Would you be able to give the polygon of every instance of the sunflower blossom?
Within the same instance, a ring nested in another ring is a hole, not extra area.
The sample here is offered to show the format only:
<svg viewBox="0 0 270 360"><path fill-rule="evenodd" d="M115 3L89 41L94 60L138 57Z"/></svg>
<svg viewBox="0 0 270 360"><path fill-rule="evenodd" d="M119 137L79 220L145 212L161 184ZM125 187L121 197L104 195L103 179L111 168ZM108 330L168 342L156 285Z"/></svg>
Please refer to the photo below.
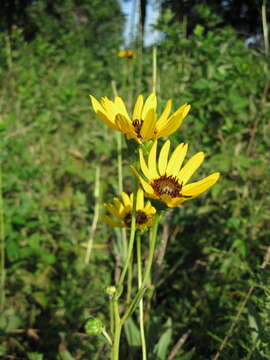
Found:
<svg viewBox="0 0 270 360"><path fill-rule="evenodd" d="M188 200L190 200L198 196L204 192L210 187L215 184L218 179L220 174L216 172L198 181L188 184L187 183L196 170L200 167L204 159L204 152L199 152L190 158L183 167L182 167L188 148L188 144L182 143L178 145L169 158L168 159L170 148L170 140L167 140L162 147L159 155L158 162L156 158L157 148L157 141L155 141L149 153L148 159L148 163L147 165L143 155L142 149L139 150L140 160L140 168L146 180L133 168L132 168L135 174L141 183L148 197L160 200L166 204L170 208L175 207Z"/></svg>
<svg viewBox="0 0 270 360"><path fill-rule="evenodd" d="M135 56L135 52L133 50L129 49L123 49L125 50L120 50L118 53L118 57L123 58L125 58L129 60L130 62Z"/></svg>
<svg viewBox="0 0 270 360"><path fill-rule="evenodd" d="M103 97L99 102L95 97L90 96L93 108L96 113L103 122L112 129L125 133L128 139L135 139L140 145L144 140L148 141L152 139L157 139L161 137L168 136L175 132L181 125L183 121L190 109L190 105L186 104L179 107L175 112L170 115L172 105L172 101L168 100L161 115L158 118L157 111L157 102L156 95L153 93L147 97L145 103L142 95L139 95L134 106L134 108L131 118L122 99L118 96L116 96L113 102L106 97Z"/></svg>
<svg viewBox="0 0 270 360"><path fill-rule="evenodd" d="M118 227L123 227L130 228L132 219L133 199L133 193L129 195L122 191L122 201L115 197L113 200L113 203L105 203L104 206L109 213L115 217L113 218L107 215L103 215L102 220L111 226ZM136 205L136 228L142 230L146 227L151 227L152 223L152 218L156 212L156 210L151 204L148 200L145 206L144 201L144 193L142 189L137 190Z"/></svg>

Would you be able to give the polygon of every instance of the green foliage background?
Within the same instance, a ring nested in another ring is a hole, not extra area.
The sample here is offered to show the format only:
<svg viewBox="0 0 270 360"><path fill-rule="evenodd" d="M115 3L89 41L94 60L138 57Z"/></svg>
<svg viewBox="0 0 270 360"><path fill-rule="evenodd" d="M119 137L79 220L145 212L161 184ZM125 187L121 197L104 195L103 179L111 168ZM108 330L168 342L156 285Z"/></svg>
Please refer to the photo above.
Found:
<svg viewBox="0 0 270 360"><path fill-rule="evenodd" d="M0 318L0 355L5 359L108 359L108 347L102 338L86 336L81 329L88 316L97 316L108 321L105 287L113 283L115 254L119 256L115 241L118 234L99 222L89 266L83 263L93 217L95 172L97 165L101 166L101 202L112 198L117 192L116 142L111 131L103 126L89 107L88 94L112 96L111 81L115 79L120 95L132 104L139 91L147 95L151 90L151 48L145 49L142 58L138 53L134 61L129 63L116 57L122 40L122 16L117 2L96 0L78 7L75 2L55 2L52 9L44 11L44 2L37 1L27 10L34 32L13 25L10 33L1 32L0 75L1 86L0 107L1 151L6 251L6 307ZM221 179L207 194L172 211L162 224L169 229L169 241L163 269L152 304L152 329L148 328L149 342L153 344L150 359L167 359L170 350L182 334L189 334L187 341L174 359L209 359L215 354L234 321L237 313L251 286L253 290L237 322L233 334L221 355L221 359L270 359L269 338L269 267L261 268L269 243L269 176L270 116L269 101L269 61L262 49L250 49L231 27L216 27L219 18L205 9L209 29L198 24L189 38L185 37L185 24L171 24L171 13L165 11L158 26L166 35L158 47L158 99L160 111L171 97L175 108L185 102L190 102L192 109L183 126L173 137L174 144L183 141L190 143L189 157L197 151L205 151L208 157L196 176L203 176L215 171L221 171ZM138 359L135 323L130 322L126 329L127 342L134 347L128 358ZM124 147L126 191L129 191L131 174L128 168L128 150Z"/></svg>

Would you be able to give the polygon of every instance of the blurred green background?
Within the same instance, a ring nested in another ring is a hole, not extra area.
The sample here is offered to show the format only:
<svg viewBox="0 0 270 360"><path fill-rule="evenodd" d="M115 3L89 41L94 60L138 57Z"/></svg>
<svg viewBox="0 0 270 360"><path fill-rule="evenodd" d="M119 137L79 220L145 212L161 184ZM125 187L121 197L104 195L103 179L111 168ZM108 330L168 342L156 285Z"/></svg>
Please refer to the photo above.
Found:
<svg viewBox="0 0 270 360"><path fill-rule="evenodd" d="M114 282L114 265L120 254L116 242L119 233L98 222L89 265L85 263L86 245L90 237L95 203L94 193L96 168L100 165L101 177L100 203L112 198L117 192L116 138L100 121L89 106L88 95L113 97L111 82L115 81L119 93L131 107L138 94L148 95L152 88L152 46L142 48L142 35L134 29L132 41L127 45L136 52L133 61L118 58L118 52L124 43L123 32L125 20L118 0L20 0L3 0L1 4L0 25L0 108L1 160L4 225L1 235L5 242L5 303L0 316L0 359L37 360L108 359L108 346L103 338L85 335L82 329L84 321L90 316L97 316L108 322L107 300L104 289ZM221 171L220 181L206 194L171 211L160 229L161 237L167 230L168 242L163 268L152 303L151 322L148 332L150 347L149 359L164 360L213 359L225 338L226 344L219 359L270 359L270 306L269 277L270 193L270 135L268 23L269 7L266 1L187 1L165 0L160 3L161 9L156 28L164 34L157 44L158 81L157 86L159 113L169 98L173 99L174 109L188 101L192 108L181 129L172 136L174 145L182 141L190 142L189 157L198 151L205 151L207 159L196 176L204 176L215 171ZM126 359L140 359L140 353L136 351L137 338L129 335L127 328L122 350ZM124 152L125 191L130 191L130 173L126 146ZM184 334L185 340L176 353L171 350ZM141 14L150 2L140 0ZM136 336L135 320L128 325Z"/></svg>

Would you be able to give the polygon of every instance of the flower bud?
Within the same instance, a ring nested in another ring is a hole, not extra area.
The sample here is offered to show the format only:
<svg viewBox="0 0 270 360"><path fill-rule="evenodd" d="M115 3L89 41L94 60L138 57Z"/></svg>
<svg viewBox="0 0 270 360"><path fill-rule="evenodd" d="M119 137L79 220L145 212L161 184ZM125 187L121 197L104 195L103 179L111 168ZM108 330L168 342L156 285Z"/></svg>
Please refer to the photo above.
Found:
<svg viewBox="0 0 270 360"><path fill-rule="evenodd" d="M98 318L93 317L89 317L91 318L87 319L84 325L84 328L87 334L92 335L97 335L101 334L104 328L103 322Z"/></svg>
<svg viewBox="0 0 270 360"><path fill-rule="evenodd" d="M110 299L111 298L115 295L116 291L116 287L114 286L108 286L105 291L106 291L106 294L109 295Z"/></svg>

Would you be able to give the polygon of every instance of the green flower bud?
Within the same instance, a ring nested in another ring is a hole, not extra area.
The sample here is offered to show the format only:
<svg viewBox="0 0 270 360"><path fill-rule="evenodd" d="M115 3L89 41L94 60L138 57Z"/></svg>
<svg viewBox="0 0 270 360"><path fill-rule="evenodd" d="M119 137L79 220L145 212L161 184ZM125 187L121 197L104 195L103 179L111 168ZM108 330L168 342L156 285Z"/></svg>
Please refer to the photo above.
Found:
<svg viewBox="0 0 270 360"><path fill-rule="evenodd" d="M112 297L111 298L115 295L116 291L116 287L114 286L108 286L106 289L106 294L110 296L108 297Z"/></svg>
<svg viewBox="0 0 270 360"><path fill-rule="evenodd" d="M101 334L104 328L103 322L98 318L93 317L89 317L91 318L87 319L84 325L84 328L87 334L92 335L97 335Z"/></svg>

